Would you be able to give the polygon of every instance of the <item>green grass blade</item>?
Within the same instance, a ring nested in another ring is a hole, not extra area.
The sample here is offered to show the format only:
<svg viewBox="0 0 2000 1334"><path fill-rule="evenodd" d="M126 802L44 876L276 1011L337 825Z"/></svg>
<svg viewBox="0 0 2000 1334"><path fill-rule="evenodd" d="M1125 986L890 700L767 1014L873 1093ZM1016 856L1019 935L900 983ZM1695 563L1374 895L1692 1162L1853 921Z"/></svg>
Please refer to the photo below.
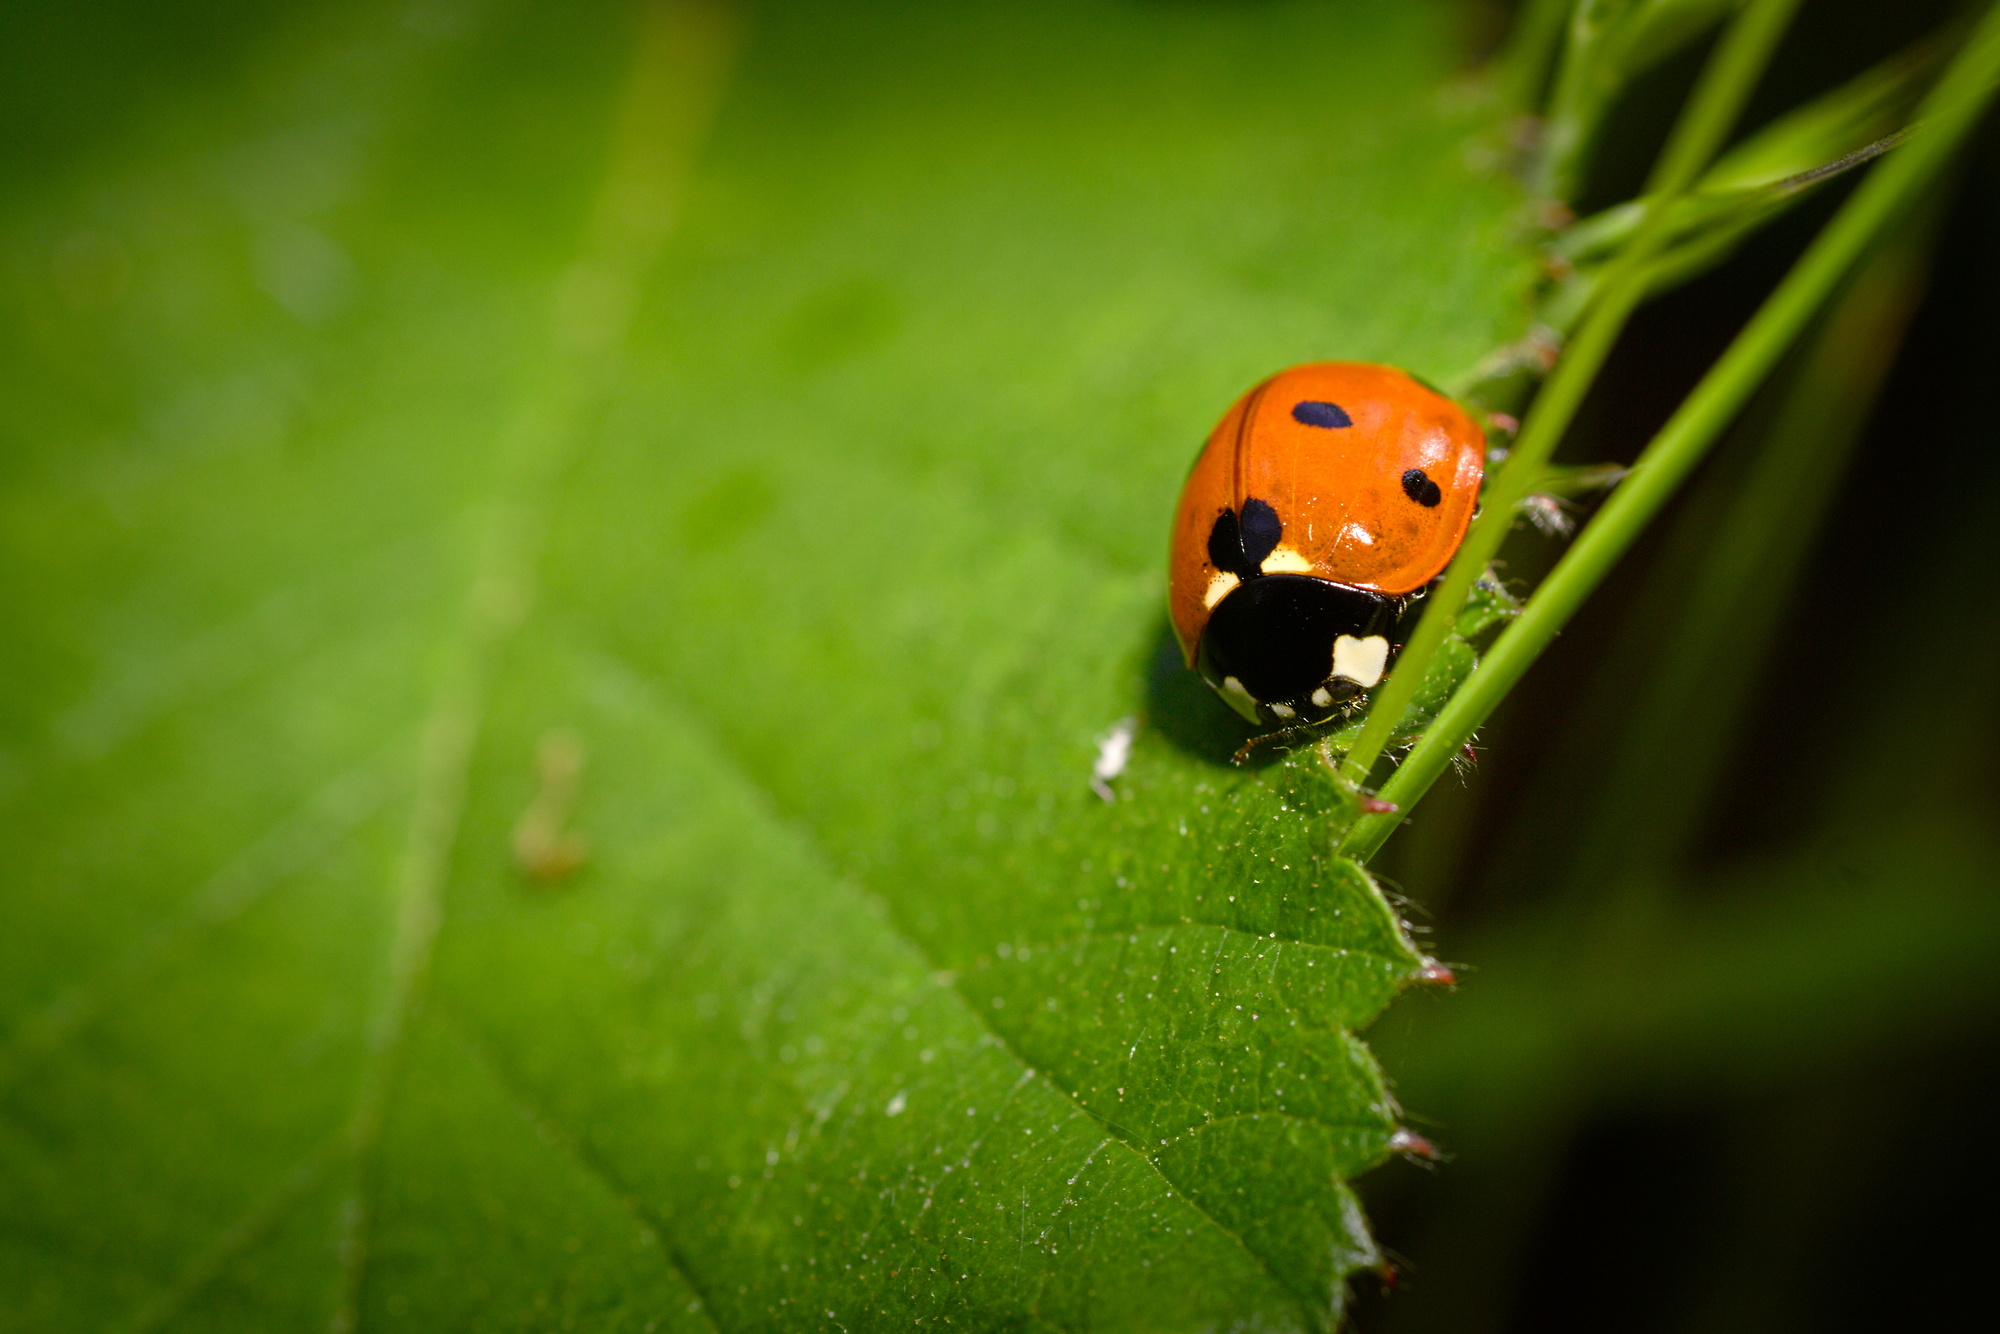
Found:
<svg viewBox="0 0 2000 1334"><path fill-rule="evenodd" d="M1629 317L1647 292L1650 264L1668 239L1673 204L1688 190L1734 124L1797 4L1797 0L1755 0L1730 27L1655 166L1647 192L1665 202L1614 262L1600 297L1533 405L1504 466L1487 487L1481 512L1437 591L1427 599L1424 614L1391 675L1376 692L1361 733L1342 763L1351 782L1365 783L1451 627L1457 610L1497 553L1514 520L1516 506L1532 490Z"/></svg>
<svg viewBox="0 0 2000 1334"><path fill-rule="evenodd" d="M1733 253L1745 237L1820 186L1862 166L1898 145L1910 132L1909 117L1942 68L1963 25L1953 24L1874 66L1847 83L1763 127L1719 158L1675 208L1671 239L1653 267L1650 291L1656 295L1705 272ZM1576 222L1553 239L1549 251L1567 270L1541 303L1540 322L1564 335L1582 315L1606 278L1606 265L1635 234L1656 202L1641 197Z"/></svg>
<svg viewBox="0 0 2000 1334"><path fill-rule="evenodd" d="M1528 0L1515 18L1504 49L1497 62L1509 103L1523 110L1538 108L1561 51L1574 0Z"/></svg>
<svg viewBox="0 0 2000 1334"><path fill-rule="evenodd" d="M1807 324L1867 252L1932 183L1979 119L2000 80L2000 6L1987 15L1924 106L1924 133L1876 167L1646 449L1632 471L1591 522L1388 783L1382 797L1400 807L1398 814L1366 816L1347 835L1342 850L1364 859L1380 846L1401 817L1447 767L1451 758L1497 705L1666 501Z"/></svg>
<svg viewBox="0 0 2000 1334"><path fill-rule="evenodd" d="M1585 164L1611 105L1636 77L1696 39L1738 7L1741 0L1576 0L1552 91L1534 189L1545 198L1567 200L1575 196Z"/></svg>

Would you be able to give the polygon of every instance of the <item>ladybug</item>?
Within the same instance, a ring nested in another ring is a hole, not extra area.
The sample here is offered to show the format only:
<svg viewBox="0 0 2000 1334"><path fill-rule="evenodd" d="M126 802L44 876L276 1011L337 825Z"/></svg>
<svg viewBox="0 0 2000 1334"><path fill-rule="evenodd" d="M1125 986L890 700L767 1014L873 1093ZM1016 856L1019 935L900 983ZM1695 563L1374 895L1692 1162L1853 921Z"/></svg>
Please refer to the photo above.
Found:
<svg viewBox="0 0 2000 1334"><path fill-rule="evenodd" d="M1321 361L1281 371L1237 400L1210 435L1182 490L1171 539L1169 597L1172 622L1186 660L1231 707L1255 724L1282 726L1323 721L1358 692L1376 686L1389 668L1400 614L1452 560L1479 500L1485 448L1483 432L1460 405L1394 367Z"/></svg>

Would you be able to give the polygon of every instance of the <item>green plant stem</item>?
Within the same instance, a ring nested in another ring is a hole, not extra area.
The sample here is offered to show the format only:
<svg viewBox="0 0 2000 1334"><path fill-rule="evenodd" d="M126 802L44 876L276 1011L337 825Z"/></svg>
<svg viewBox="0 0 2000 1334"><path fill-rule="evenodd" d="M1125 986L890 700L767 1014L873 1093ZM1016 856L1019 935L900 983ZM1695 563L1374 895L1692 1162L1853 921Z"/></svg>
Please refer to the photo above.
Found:
<svg viewBox="0 0 2000 1334"><path fill-rule="evenodd" d="M1560 59L1554 73L1532 188L1539 198L1568 200L1575 196L1580 174L1615 99L1638 77L1741 7L1741 0L1574 0L1567 20Z"/></svg>
<svg viewBox="0 0 2000 1334"><path fill-rule="evenodd" d="M1924 107L1921 130L1901 151L1881 161L1642 454L1634 468L1438 717L1380 793L1399 808L1395 813L1365 817L1349 830L1341 851L1364 860L1378 849L1406 811L1428 788L1648 523L1864 254L1933 180L1978 120L2000 79L2000 6L1991 7Z"/></svg>
<svg viewBox="0 0 2000 1334"><path fill-rule="evenodd" d="M1528 0L1516 18L1504 53L1498 62L1509 100L1522 110L1530 110L1540 101L1560 48L1571 8L1570 0Z"/></svg>
<svg viewBox="0 0 2000 1334"><path fill-rule="evenodd" d="M1363 784L1414 696L1429 665L1450 632L1458 610L1509 532L1518 503L1533 488L1624 326L1650 285L1650 263L1669 237L1674 207L1722 144L1799 0L1754 0L1731 26L1656 164L1645 193L1656 201L1632 242L1613 260L1598 298L1578 334L1535 401L1508 460L1486 490L1482 512L1425 611L1394 672L1379 689L1362 730L1341 765L1346 778Z"/></svg>

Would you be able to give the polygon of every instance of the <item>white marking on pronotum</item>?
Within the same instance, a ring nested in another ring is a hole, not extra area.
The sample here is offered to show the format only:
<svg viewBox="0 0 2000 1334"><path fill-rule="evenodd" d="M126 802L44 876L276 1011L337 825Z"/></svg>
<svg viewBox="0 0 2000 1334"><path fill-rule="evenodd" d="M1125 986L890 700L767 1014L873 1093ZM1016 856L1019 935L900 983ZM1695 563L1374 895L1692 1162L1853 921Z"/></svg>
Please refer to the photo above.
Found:
<svg viewBox="0 0 2000 1334"><path fill-rule="evenodd" d="M897 1116L905 1110L907 1102L907 1096L906 1091L898 1091L887 1103L884 1110L885 1115L891 1117Z"/></svg>
<svg viewBox="0 0 2000 1334"><path fill-rule="evenodd" d="M1279 702L1274 702L1269 706L1280 719L1290 720L1296 716L1295 711L1289 705Z"/></svg>
<svg viewBox="0 0 2000 1334"><path fill-rule="evenodd" d="M1108 784L1123 773L1128 764L1137 721L1130 716L1118 721L1098 742L1098 753L1093 765L1091 789L1106 802L1114 801L1116 795Z"/></svg>
<svg viewBox="0 0 2000 1334"><path fill-rule="evenodd" d="M1222 685L1222 696L1229 705L1248 720L1254 723L1262 721L1257 714L1256 701L1242 684L1239 679L1233 676L1225 676Z"/></svg>
<svg viewBox="0 0 2000 1334"><path fill-rule="evenodd" d="M1238 576L1228 571L1220 571L1212 577L1203 599L1204 607L1212 610L1219 602L1224 597L1240 583Z"/></svg>
<svg viewBox="0 0 2000 1334"><path fill-rule="evenodd" d="M1320 708L1330 708L1334 702L1332 694L1322 685L1311 694L1311 701Z"/></svg>
<svg viewBox="0 0 2000 1334"><path fill-rule="evenodd" d="M1385 669L1389 648L1388 640L1382 636L1371 636L1363 638L1341 635L1335 641L1333 659L1333 674L1347 679L1364 688L1373 688L1380 680Z"/></svg>
<svg viewBox="0 0 2000 1334"><path fill-rule="evenodd" d="M1265 558L1260 567L1263 573L1297 573L1310 574L1315 568L1309 560L1293 548L1281 545Z"/></svg>

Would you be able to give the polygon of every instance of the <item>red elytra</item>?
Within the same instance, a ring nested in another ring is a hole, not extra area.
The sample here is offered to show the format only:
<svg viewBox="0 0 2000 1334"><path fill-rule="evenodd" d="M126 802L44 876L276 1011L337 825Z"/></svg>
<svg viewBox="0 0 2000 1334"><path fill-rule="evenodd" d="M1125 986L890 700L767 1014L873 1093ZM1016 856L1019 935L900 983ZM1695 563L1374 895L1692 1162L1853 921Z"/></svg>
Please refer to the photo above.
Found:
<svg viewBox="0 0 2000 1334"><path fill-rule="evenodd" d="M1462 540L1478 500L1486 446L1482 430L1461 406L1392 366L1323 361L1286 369L1238 399L1212 432L1184 487L1172 530L1169 600L1173 626L1187 660L1239 711L1256 722L1281 725L1329 717L1340 701L1377 683L1388 665L1395 622L1410 598L1444 570Z"/></svg>

